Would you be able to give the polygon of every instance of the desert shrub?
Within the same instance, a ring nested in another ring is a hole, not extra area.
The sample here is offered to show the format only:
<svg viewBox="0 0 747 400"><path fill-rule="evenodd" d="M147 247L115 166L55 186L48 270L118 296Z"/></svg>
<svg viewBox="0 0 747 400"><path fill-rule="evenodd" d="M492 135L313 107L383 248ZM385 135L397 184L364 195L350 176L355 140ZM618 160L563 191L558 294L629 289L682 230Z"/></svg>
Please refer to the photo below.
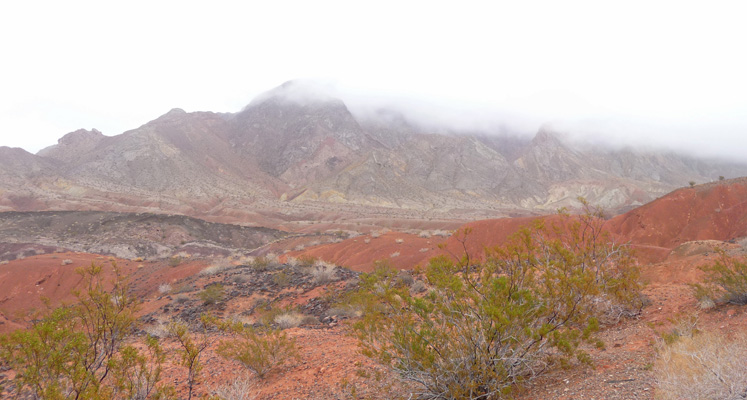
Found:
<svg viewBox="0 0 747 400"><path fill-rule="evenodd" d="M172 267L175 267L181 264L183 260L181 256L176 255L171 257L168 260L168 265Z"/></svg>
<svg viewBox="0 0 747 400"><path fill-rule="evenodd" d="M418 237L423 238L429 238L431 237L431 233L429 231L425 230L419 232Z"/></svg>
<svg viewBox="0 0 747 400"><path fill-rule="evenodd" d="M398 273L397 278L401 284L402 284L409 287L410 286L414 283L414 279L411 272L409 271L403 270Z"/></svg>
<svg viewBox="0 0 747 400"><path fill-rule="evenodd" d="M221 400L250 400L254 398L251 394L251 392L255 385L253 381L249 377L241 376L236 378L230 383L219 387L213 390L214 396Z"/></svg>
<svg viewBox="0 0 747 400"><path fill-rule="evenodd" d="M718 297L723 301L734 304L747 304L747 262L743 259L729 256L723 250L719 250L720 256L718 261L711 265L707 265L699 267L706 273L706 285L693 285L696 297L700 301L709 297L714 300Z"/></svg>
<svg viewBox="0 0 747 400"><path fill-rule="evenodd" d="M74 262L70 259L64 259L63 261L62 259L61 265L65 266L66 265L72 264Z"/></svg>
<svg viewBox="0 0 747 400"><path fill-rule="evenodd" d="M245 274L237 274L232 277L232 281L237 284L243 284L248 282L249 280L249 276Z"/></svg>
<svg viewBox="0 0 747 400"><path fill-rule="evenodd" d="M654 373L658 386L657 397L665 400L686 399L744 399L747 385L747 337L742 333L732 340L715 333L704 332L699 334L681 338L675 342L660 349L654 368Z"/></svg>
<svg viewBox="0 0 747 400"><path fill-rule="evenodd" d="M172 287L171 285L167 283L162 283L164 284L160 284L158 289L160 294L167 294L171 292L172 291Z"/></svg>
<svg viewBox="0 0 747 400"><path fill-rule="evenodd" d="M349 304L342 304L335 307L333 307L327 310L324 315L327 317L331 317L334 316L342 318L355 318L360 317L363 315L361 307Z"/></svg>
<svg viewBox="0 0 747 400"><path fill-rule="evenodd" d="M308 255L303 255L297 258L300 267L310 267L314 266L317 262L318 261L315 257Z"/></svg>
<svg viewBox="0 0 747 400"><path fill-rule="evenodd" d="M423 274L430 289L424 296L413 296L392 269L382 268L361 277L361 290L354 295L354 301L365 306L363 318L354 324L364 354L395 369L406 380L415 384L422 399L500 398L509 393L517 383L534 378L555 363L566 364L574 359L584 362L591 360L579 347L583 341L601 345L594 335L600 326L592 299L603 295L634 311L640 311L640 286L638 273L624 247L615 246L601 230L603 220L600 212L589 208L587 214L576 218L565 216L557 226L546 227L540 222L519 232L504 246L491 250L483 263L473 263L468 254L457 262L445 256L432 259ZM464 231L461 241L468 240Z"/></svg>
<svg viewBox="0 0 747 400"><path fill-rule="evenodd" d="M274 283L280 287L285 287L289 285L290 283L290 276L284 272L282 271L281 271L275 274L274 274L272 278L273 282Z"/></svg>
<svg viewBox="0 0 747 400"><path fill-rule="evenodd" d="M400 244L404 243L404 239L400 238L396 238L398 239L395 239L395 243Z"/></svg>
<svg viewBox="0 0 747 400"><path fill-rule="evenodd" d="M102 280L102 266L93 264L89 267L76 269L83 278L83 290L74 291L78 304L56 308L45 317L35 322L30 330L19 330L7 335L0 336L0 359L17 373L11 381L19 398L68 399L96 399L103 398L122 399L156 397L170 393L167 387L158 386L164 354L157 339L148 336L140 348L125 343L132 337L137 325L135 315L137 304L135 297L130 294L129 285L113 264L114 279L112 291L105 290Z"/></svg>
<svg viewBox="0 0 747 400"><path fill-rule="evenodd" d="M287 312L278 315L274 317L274 321L281 329L285 329L294 328L300 326L303 320L303 315L297 312Z"/></svg>
<svg viewBox="0 0 747 400"><path fill-rule="evenodd" d="M226 259L215 261L207 267L200 271L199 275L206 276L210 276L224 271L232 267L230 260Z"/></svg>
<svg viewBox="0 0 747 400"><path fill-rule="evenodd" d="M168 326L168 330L171 336L175 338L180 359L180 365L187 369L187 377L186 382L188 395L188 399L192 398L194 387L200 382L202 369L203 369L202 356L205 350L212 344L208 331L208 327L217 324L214 319L206 315L202 315L197 326L192 329L198 333L191 332L190 326L185 322L177 320L172 320Z"/></svg>
<svg viewBox="0 0 747 400"><path fill-rule="evenodd" d="M218 303L222 301L225 295L225 291L223 285L219 283L215 283L208 286L202 291L197 295L202 301L204 305L213 305Z"/></svg>
<svg viewBox="0 0 747 400"><path fill-rule="evenodd" d="M269 267L269 262L266 257L261 256L260 257L256 257L254 258L252 264L251 262L251 267L257 271L262 272L267 271Z"/></svg>
<svg viewBox="0 0 747 400"><path fill-rule="evenodd" d="M335 266L332 264L317 260L314 266L311 270L312 279L315 284L324 284L332 281L336 279Z"/></svg>
<svg viewBox="0 0 747 400"><path fill-rule="evenodd" d="M217 353L224 358L237 361L250 371L254 372L259 378L263 378L272 369L282 364L287 360L293 358L298 358L298 350L294 340L288 338L284 332L277 330L260 331L250 327L246 327L239 323L233 323L222 328L234 335L232 339L221 341L218 346Z"/></svg>
<svg viewBox="0 0 747 400"><path fill-rule="evenodd" d="M173 301L177 304L182 304L186 303L189 299L190 298L186 295L184 294L179 294L175 296Z"/></svg>
<svg viewBox="0 0 747 400"><path fill-rule="evenodd" d="M394 252L390 254L390 258L395 258L400 256L400 252Z"/></svg>
<svg viewBox="0 0 747 400"><path fill-rule="evenodd" d="M410 289L411 293L416 294L422 293L426 291L427 287L425 283L421 280L415 280Z"/></svg>

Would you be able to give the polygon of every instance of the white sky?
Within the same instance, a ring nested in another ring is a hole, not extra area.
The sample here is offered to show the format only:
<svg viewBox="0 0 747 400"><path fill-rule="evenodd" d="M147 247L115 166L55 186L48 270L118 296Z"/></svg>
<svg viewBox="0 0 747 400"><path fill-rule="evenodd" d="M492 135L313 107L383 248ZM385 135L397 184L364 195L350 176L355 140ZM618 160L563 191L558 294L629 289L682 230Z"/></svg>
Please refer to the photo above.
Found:
<svg viewBox="0 0 747 400"><path fill-rule="evenodd" d="M65 133L81 128L96 128L112 136L143 124L176 107L191 111L236 112L256 95L294 78L309 78L329 80L347 93L411 105L416 98L456 110L435 115L469 125L481 119L498 120L514 130L532 134L544 121L577 135L587 135L618 143L642 143L747 160L747 2L571 1L483 1L243 1L31 1L5 1L0 7L0 145L22 147L33 152L52 144Z"/></svg>

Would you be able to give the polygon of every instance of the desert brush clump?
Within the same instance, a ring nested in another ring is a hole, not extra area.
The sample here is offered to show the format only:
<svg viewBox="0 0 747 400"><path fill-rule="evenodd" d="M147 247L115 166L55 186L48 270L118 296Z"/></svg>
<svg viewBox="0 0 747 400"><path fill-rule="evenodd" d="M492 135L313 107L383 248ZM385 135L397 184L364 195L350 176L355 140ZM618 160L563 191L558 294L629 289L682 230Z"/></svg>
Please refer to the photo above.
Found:
<svg viewBox="0 0 747 400"><path fill-rule="evenodd" d="M674 342L662 346L658 351L658 355L654 367L654 374L657 384L657 397L663 400L694 399L744 399L747 393L747 336L742 332L731 340L717 333L709 332L702 332L681 338Z"/></svg>
<svg viewBox="0 0 747 400"><path fill-rule="evenodd" d="M706 273L705 284L696 284L692 285L695 296L699 302L700 308L710 308L717 301L741 305L747 304L747 260L729 255L723 250L718 250L719 258L714 264L701 266L700 269Z"/></svg>
<svg viewBox="0 0 747 400"><path fill-rule="evenodd" d="M214 283L204 287L206 288L197 295L202 301L204 305L213 305L219 303L224 300L225 293L225 289L221 283Z"/></svg>
<svg viewBox="0 0 747 400"><path fill-rule="evenodd" d="M168 333L175 339L180 359L180 365L187 369L187 375L186 382L188 395L187 399L191 400L193 395L195 386L201 382L201 373L204 367L202 357L205 350L213 343L208 332L209 328L218 324L216 319L206 314L201 315L197 326L191 327L185 322L178 320L172 320L168 326Z"/></svg>
<svg viewBox="0 0 747 400"><path fill-rule="evenodd" d="M159 384L161 380L161 366L166 355L157 338L148 335L139 347L131 344L137 325L135 314L138 304L136 298L130 293L128 281L119 274L116 264L112 263L113 277L111 290L105 290L102 267L96 264L75 270L82 276L83 289L72 292L79 301L73 305L55 308L47 315L35 322L30 330L19 330L7 335L0 336L0 360L17 373L10 382L17 398L68 399L100 399L173 398L173 388Z"/></svg>
<svg viewBox="0 0 747 400"><path fill-rule="evenodd" d="M568 365L573 359L588 363L591 357L578 346L584 342L603 347L594 334L600 327L600 310L595 299L605 298L627 310L628 315L641 311L639 273L625 247L613 244L602 230L602 213L587 206L587 214L576 217L564 215L559 223L549 226L538 222L517 232L506 245L490 250L484 261L474 262L467 253L459 259L445 256L432 259L421 275L429 290L421 294L410 291L394 270L383 267L361 277L361 288L349 300L364 307L363 317L353 325L364 354L396 370L404 380L413 383L421 399L492 399L506 397L517 384L534 378L554 365ZM457 234L465 250L469 234L467 230Z"/></svg>
<svg viewBox="0 0 747 400"><path fill-rule="evenodd" d="M268 372L291 359L298 359L298 350L295 340L288 338L285 332L268 328L264 329L257 329L245 326L239 322L222 324L221 329L231 334L233 338L221 341L218 345L217 352L223 358L236 361L248 370L254 373L261 379L265 377Z"/></svg>

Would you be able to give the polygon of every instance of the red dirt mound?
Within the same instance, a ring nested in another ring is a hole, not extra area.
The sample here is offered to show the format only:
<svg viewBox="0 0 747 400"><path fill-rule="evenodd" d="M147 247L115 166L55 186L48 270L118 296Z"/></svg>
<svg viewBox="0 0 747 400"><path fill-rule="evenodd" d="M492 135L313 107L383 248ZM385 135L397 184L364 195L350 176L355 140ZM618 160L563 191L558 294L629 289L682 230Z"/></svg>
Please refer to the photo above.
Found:
<svg viewBox="0 0 747 400"><path fill-rule="evenodd" d="M49 299L50 305L54 307L62 303L72 303L75 299L71 292L81 283L82 277L73 271L78 267L90 266L92 262L101 265L108 265L110 261L108 257L84 253L55 253L35 256L13 261L0 266L0 313L13 323L0 324L0 332L13 330L14 325L28 321L28 318L33 317L33 311L43 311L45 307L43 297ZM118 266L123 274L130 274L134 269L135 263L125 260L116 260ZM104 268L104 282L108 282L112 277L112 272L110 268Z"/></svg>
<svg viewBox="0 0 747 400"><path fill-rule="evenodd" d="M677 246L688 241L713 239L725 241L742 237L747 235L747 177L721 182L680 189L652 202L609 220L604 227L621 240L630 242L646 254L649 261L661 261Z"/></svg>
<svg viewBox="0 0 747 400"><path fill-rule="evenodd" d="M361 272L371 272L375 260L389 259L393 266L403 269L410 269L428 257L428 255L438 250L438 245L446 239L440 236L422 237L415 235L397 232L389 232L379 235L363 235L340 242L321 245L304 250L288 253L288 256L298 257L303 256L310 256L335 263Z"/></svg>

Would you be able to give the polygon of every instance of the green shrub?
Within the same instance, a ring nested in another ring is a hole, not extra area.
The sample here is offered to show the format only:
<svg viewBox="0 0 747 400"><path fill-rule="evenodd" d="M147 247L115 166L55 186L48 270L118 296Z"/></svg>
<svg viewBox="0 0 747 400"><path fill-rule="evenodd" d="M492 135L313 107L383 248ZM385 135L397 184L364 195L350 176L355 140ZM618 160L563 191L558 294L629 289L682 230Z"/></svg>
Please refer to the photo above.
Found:
<svg viewBox="0 0 747 400"><path fill-rule="evenodd" d="M30 330L19 330L7 335L0 336L0 359L17 373L11 382L20 398L67 399L97 399L164 398L173 393L169 387L158 385L164 354L156 338L148 337L140 350L135 346L124 344L132 338L137 325L135 315L137 308L136 298L130 294L129 285L113 264L114 278L112 291L105 290L102 280L102 266L93 265L75 270L82 275L84 289L73 292L79 302L74 305L56 308L49 315L34 323Z"/></svg>
<svg viewBox="0 0 747 400"><path fill-rule="evenodd" d="M351 300L365 307L363 318L354 324L364 354L394 369L418 387L420 397L431 399L500 398L509 393L517 383L535 377L554 363L565 364L574 359L587 363L591 358L578 347L583 342L601 344L593 335L599 328L599 319L605 310L598 307L599 299L620 306L630 315L641 311L639 274L625 248L613 245L601 228L603 222L600 211L590 209L585 216L577 217L566 216L557 226L546 227L538 223L517 233L507 245L491 251L484 262L474 264L468 254L457 262L444 256L431 260L424 273L430 291L415 297L393 269L382 268L361 277L361 289ZM466 231L460 240L466 242Z"/></svg>
<svg viewBox="0 0 747 400"><path fill-rule="evenodd" d="M225 293L223 285L219 283L215 283L206 287L202 292L198 293L198 297L202 300L204 305L213 305L218 303L222 301L224 297Z"/></svg>
<svg viewBox="0 0 747 400"><path fill-rule="evenodd" d="M217 349L217 353L224 358L237 361L260 378L264 378L267 373L287 360L293 358L298 358L298 350L294 340L288 338L284 332L277 330L268 330L261 332L253 328L245 327L241 323L236 323L223 328L234 334L234 338L220 342Z"/></svg>
<svg viewBox="0 0 747 400"><path fill-rule="evenodd" d="M715 301L719 296L722 301L734 304L747 304L747 262L743 259L732 257L726 254L723 250L719 250L720 256L719 260L713 264L699 267L706 273L706 285L701 285L697 284L693 286L695 295L699 302L702 302L709 297Z"/></svg>

